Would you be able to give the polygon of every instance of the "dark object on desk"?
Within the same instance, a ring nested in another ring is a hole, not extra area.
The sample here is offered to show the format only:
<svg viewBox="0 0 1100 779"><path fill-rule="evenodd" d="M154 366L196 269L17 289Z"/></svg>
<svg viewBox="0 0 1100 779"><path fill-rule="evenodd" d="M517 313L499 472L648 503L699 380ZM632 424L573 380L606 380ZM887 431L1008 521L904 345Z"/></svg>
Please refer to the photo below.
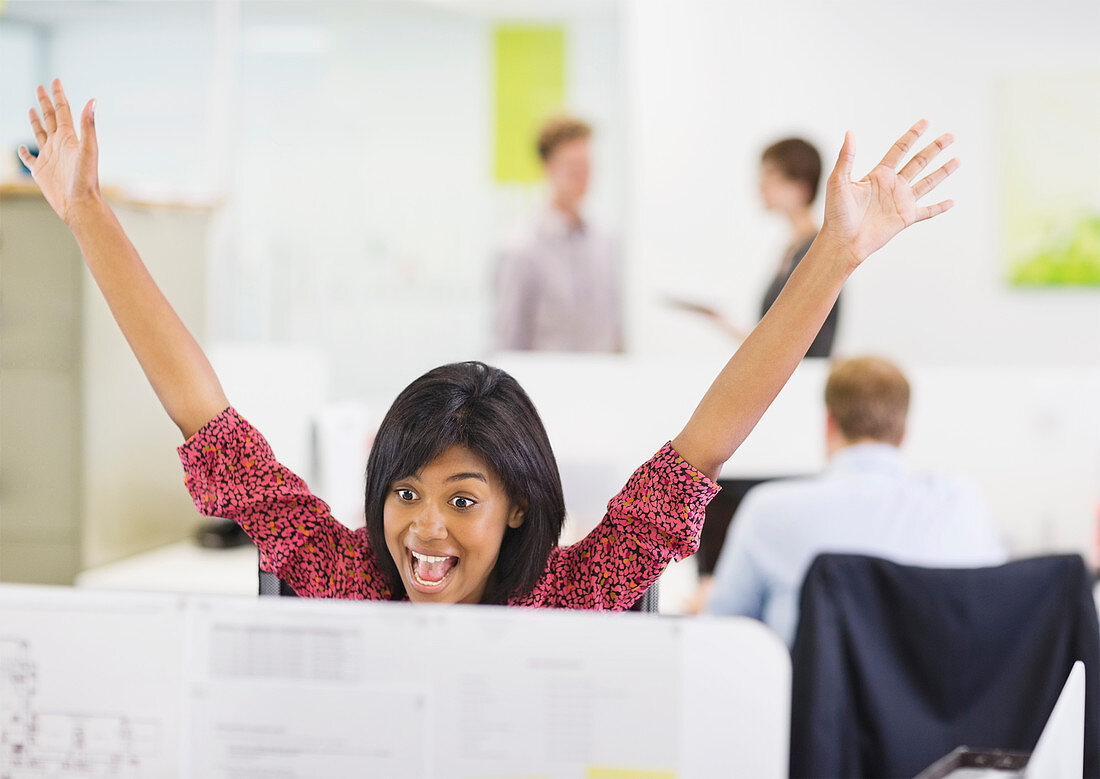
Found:
<svg viewBox="0 0 1100 779"><path fill-rule="evenodd" d="M1029 759L1029 753L998 750L984 751L975 751L965 747L959 747L951 753L920 773L915 779L945 779L957 771L961 773L969 773L975 769L984 774L994 775L1003 772L1006 776L1017 777L1027 764Z"/></svg>
<svg viewBox="0 0 1100 779"><path fill-rule="evenodd" d="M292 587L273 574L259 570L259 596L265 596L298 597ZM658 586L655 582L647 591L629 610L648 613L658 613Z"/></svg>
<svg viewBox="0 0 1100 779"><path fill-rule="evenodd" d="M721 490L706 507L705 521L701 532L699 549L694 556L700 576L709 576L713 574L729 528L732 520L743 499L751 489L773 479L769 478L749 479L721 479L717 482Z"/></svg>
<svg viewBox="0 0 1100 779"><path fill-rule="evenodd" d="M1086 666L1084 774L1100 776L1100 634L1090 577L1080 557L1065 555L1024 560L993 568L958 570L909 567L858 555L820 555L811 566L802 589L801 618L793 653L791 752L790 776L913 776L961 744L1018 751L1032 751L1075 660L1082 660Z"/></svg>
<svg viewBox="0 0 1100 779"><path fill-rule="evenodd" d="M234 548L252 543L246 533L235 522L225 519L212 519L201 526L196 534L196 540L202 548Z"/></svg>

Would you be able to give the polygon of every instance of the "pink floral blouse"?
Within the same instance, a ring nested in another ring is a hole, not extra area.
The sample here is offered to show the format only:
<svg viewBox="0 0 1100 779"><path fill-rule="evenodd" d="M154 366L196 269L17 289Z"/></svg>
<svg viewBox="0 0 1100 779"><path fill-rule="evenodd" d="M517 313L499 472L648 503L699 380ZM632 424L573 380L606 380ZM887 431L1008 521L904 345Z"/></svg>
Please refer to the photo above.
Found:
<svg viewBox="0 0 1100 779"><path fill-rule="evenodd" d="M304 481L277 461L263 436L230 407L209 422L177 450L185 471L185 483L198 509L205 515L231 519L239 524L259 548L261 568L282 578L301 596L380 600L391 600L391 592L379 570L365 528L350 530L332 517L329 507L310 492ZM571 546L553 548L541 578L527 596L509 601L510 605L607 610L626 610L658 578L668 563L696 552L706 506L720 488L679 456L669 442L637 470L610 503L604 519L586 538Z"/></svg>

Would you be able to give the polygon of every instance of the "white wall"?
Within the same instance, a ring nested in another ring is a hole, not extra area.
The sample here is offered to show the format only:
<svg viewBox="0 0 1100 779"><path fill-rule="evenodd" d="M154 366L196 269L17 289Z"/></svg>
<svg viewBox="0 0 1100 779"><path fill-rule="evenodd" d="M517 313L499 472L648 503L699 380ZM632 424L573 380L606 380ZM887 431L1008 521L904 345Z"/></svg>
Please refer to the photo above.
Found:
<svg viewBox="0 0 1100 779"><path fill-rule="evenodd" d="M504 188L492 180L492 25L499 16L473 12L461 6L440 8L403 3L380 5L335 4L315 13L300 5L294 14L281 6L259 11L243 6L242 141L238 187L240 252L234 333L315 346L330 358L336 398L392 395L422 371L444 362L485 357L490 340L493 262L497 243L540 198L539 188ZM596 123L594 212L605 222L621 222L623 168L618 29L613 16L535 16L534 21L563 23L566 28L570 106ZM316 31L319 50L292 58L250 52L248 38L256 29L283 25L296 13L298 24Z"/></svg>
<svg viewBox="0 0 1100 779"><path fill-rule="evenodd" d="M563 24L567 40L567 97L571 108L596 124L596 174L590 209L602 223L619 228L624 208L624 105L617 5L498 4L413 2L364 3L246 2L40 4L15 1L9 11L51 31L47 68L62 77L74 106L96 96L102 182L151 198L217 198L223 205L213 232L209 331L214 339L270 341L319 349L331 363L333 396L340 399L393 393L419 373L439 363L485 356L490 341L492 264L496 245L543 197L539 186L508 190L492 181L492 28L497 21ZM4 72L3 88L33 99L35 78ZM5 104L4 122L26 123L23 106L14 118Z"/></svg>
<svg viewBox="0 0 1100 779"><path fill-rule="evenodd" d="M101 182L121 187L132 193L150 197L210 196L213 177L208 150L208 85L213 57L212 3L202 2L141 7L130 3L97 5L85 12L62 16L50 25L49 77L61 77L75 114L92 97L97 99L96 125L100 144ZM33 100L33 82L29 94Z"/></svg>
<svg viewBox="0 0 1100 779"><path fill-rule="evenodd" d="M35 25L14 23L7 20L0 20L0 72L5 76L0 81L0 154L4 155L0 162L0 176L13 177L18 169L18 160L15 154L18 145L24 143L33 144L34 137L29 124L27 111L35 102L33 87L41 77L38 72L43 63L44 35ZM31 84L31 92L26 91L26 84Z"/></svg>
<svg viewBox="0 0 1100 779"><path fill-rule="evenodd" d="M1001 254L994 90L1000 77L1011 74L1061 74L1100 69L1100 5L1093 0L1056 0L1050 3L937 0L919 6L875 0L739 2L638 0L624 5L629 82L630 255L635 269L632 292L634 345L643 353L712 352L729 347L702 322L655 305L660 292L667 289L717 303L746 325L754 322L760 294L783 249L783 225L761 210L755 189L758 154L768 142L788 133L802 133L818 144L830 169L846 128L857 134L857 175L869 169L898 135L922 115L932 119L931 134L951 130L959 137L953 150L964 162L960 171L936 192L956 200L957 208L935 222L915 227L859 270L847 287L838 346L847 353L873 351L924 364L1082 365L1100 363L1100 291L1026 292L1007 288ZM1100 143L1078 153L1100 155Z"/></svg>
<svg viewBox="0 0 1100 779"><path fill-rule="evenodd" d="M479 315L487 300L481 276L487 257L490 231L488 29L480 20L411 6L366 6L347 4L313 12L305 6L256 10L244 5L238 189L240 248L233 329L243 335L315 345L331 358L336 393L344 397L358 396L377 382L380 374L412 372L444 360L475 355L484 339ZM262 41L292 29L315 39L313 50L269 50Z"/></svg>

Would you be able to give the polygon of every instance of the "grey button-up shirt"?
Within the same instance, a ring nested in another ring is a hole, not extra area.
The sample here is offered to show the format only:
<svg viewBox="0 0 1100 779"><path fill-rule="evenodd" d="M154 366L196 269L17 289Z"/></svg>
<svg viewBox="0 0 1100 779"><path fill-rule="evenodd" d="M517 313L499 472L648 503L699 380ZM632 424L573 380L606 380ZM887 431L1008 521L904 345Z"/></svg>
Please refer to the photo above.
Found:
<svg viewBox="0 0 1100 779"><path fill-rule="evenodd" d="M827 470L817 477L770 482L751 490L742 502L732 522L715 571L713 595L707 607L708 613L747 616L766 622L792 647L797 630L801 584L807 570L818 553L833 552L872 555L903 564L936 567L977 567L999 565L1007 561L1007 552L979 492L969 481L957 476L906 473L899 451L888 444L866 443L847 447L834 454Z"/></svg>
<svg viewBox="0 0 1100 779"><path fill-rule="evenodd" d="M574 226L558 209L548 206L500 254L497 267L496 294L495 348L510 350L591 351L615 352L622 350L622 329L617 254L613 241L586 221Z"/></svg>

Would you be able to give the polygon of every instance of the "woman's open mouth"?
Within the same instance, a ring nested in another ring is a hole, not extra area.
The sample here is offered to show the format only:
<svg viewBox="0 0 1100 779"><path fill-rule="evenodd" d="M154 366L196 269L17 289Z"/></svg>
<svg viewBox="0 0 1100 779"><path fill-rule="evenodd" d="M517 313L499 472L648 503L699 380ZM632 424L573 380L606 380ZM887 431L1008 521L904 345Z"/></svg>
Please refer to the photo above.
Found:
<svg viewBox="0 0 1100 779"><path fill-rule="evenodd" d="M409 549L409 563L412 583L419 592L430 594L438 592L444 588L449 580L452 573L459 563L459 558L455 556L435 556L419 553Z"/></svg>

